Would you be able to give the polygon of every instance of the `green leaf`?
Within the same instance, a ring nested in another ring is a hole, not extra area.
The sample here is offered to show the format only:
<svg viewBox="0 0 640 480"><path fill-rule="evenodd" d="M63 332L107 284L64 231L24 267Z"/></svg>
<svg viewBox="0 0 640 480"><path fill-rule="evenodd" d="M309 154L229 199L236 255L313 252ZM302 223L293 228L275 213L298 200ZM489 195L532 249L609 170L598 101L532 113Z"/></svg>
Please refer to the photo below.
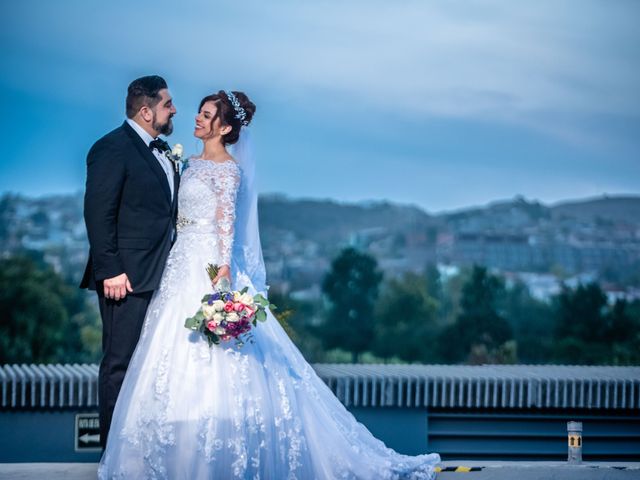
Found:
<svg viewBox="0 0 640 480"><path fill-rule="evenodd" d="M267 315L265 311L263 310L258 310L256 313L255 318L259 321L265 321L267 317Z"/></svg>
<svg viewBox="0 0 640 480"><path fill-rule="evenodd" d="M220 338L214 333L208 330L206 334L209 346L210 348L213 344L218 345L220 342Z"/></svg>
<svg viewBox="0 0 640 480"><path fill-rule="evenodd" d="M193 330L198 330L202 324L202 321L198 319L194 316L195 317L190 317L185 320L185 327L190 329Z"/></svg>
<svg viewBox="0 0 640 480"><path fill-rule="evenodd" d="M240 294L244 294L248 291L248 287L246 285L240 292Z"/></svg>
<svg viewBox="0 0 640 480"><path fill-rule="evenodd" d="M264 307L266 307L269 305L269 301L263 296L261 294L257 294L254 298L254 301L258 304Z"/></svg>

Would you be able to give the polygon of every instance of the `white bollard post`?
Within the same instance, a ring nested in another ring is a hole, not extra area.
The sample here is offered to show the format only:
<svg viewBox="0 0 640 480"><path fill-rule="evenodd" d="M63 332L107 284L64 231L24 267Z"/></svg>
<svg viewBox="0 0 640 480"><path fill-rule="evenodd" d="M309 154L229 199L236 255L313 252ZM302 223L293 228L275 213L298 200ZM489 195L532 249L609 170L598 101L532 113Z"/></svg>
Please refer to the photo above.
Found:
<svg viewBox="0 0 640 480"><path fill-rule="evenodd" d="M569 421L567 422L568 440L568 464L578 464L582 462L582 422Z"/></svg>

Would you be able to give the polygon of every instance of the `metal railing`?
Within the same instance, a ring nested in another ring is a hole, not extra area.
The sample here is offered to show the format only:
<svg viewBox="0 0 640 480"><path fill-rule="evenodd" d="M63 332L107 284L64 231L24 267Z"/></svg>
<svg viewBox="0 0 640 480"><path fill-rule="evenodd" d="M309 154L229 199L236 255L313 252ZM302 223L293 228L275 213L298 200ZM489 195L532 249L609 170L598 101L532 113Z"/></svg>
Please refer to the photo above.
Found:
<svg viewBox="0 0 640 480"><path fill-rule="evenodd" d="M6 365L0 366L0 407L6 408L49 407L75 407L96 406L98 402L98 364L23 364L21 365Z"/></svg>
<svg viewBox="0 0 640 480"><path fill-rule="evenodd" d="M545 366L523 365L488 365L476 366L452 365L314 364L315 371L346 406L379 407L496 408L575 408L598 409L640 409L640 367ZM92 407L98 404L98 364L63 364L47 365L0 365L0 408Z"/></svg>
<svg viewBox="0 0 640 480"><path fill-rule="evenodd" d="M638 409L640 393L640 367L545 366L523 365L485 365L477 366L455 365L381 365L319 364L314 367L319 375L346 406L374 406L465 408L579 408Z"/></svg>

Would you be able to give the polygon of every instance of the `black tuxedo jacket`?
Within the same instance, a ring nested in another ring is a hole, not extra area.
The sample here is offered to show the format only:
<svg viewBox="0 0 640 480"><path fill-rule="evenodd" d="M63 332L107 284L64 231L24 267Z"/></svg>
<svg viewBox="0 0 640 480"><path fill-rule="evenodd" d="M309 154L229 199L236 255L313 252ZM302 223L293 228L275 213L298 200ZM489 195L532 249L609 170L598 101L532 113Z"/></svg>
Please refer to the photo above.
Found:
<svg viewBox="0 0 640 480"><path fill-rule="evenodd" d="M90 246L89 258L80 287L94 289L102 280L126 273L132 285L134 294L153 290L158 287L171 244L176 221L179 175L174 174L174 191L173 202L165 173L154 154L130 125L125 121L122 125L98 140L92 147L87 156L87 175L84 202L84 215Z"/></svg>

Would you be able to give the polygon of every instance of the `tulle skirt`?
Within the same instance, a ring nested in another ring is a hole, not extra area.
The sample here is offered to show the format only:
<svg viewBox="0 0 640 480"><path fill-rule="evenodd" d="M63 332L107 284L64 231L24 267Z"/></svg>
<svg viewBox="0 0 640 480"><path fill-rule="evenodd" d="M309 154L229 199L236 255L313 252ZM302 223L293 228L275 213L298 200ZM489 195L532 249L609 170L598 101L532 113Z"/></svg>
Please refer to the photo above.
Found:
<svg viewBox="0 0 640 480"><path fill-rule="evenodd" d="M131 360L114 411L107 446L99 465L99 479L275 479L434 479L434 466L441 460L437 454L406 456L389 449L353 417L308 364L271 313L254 331L253 342L238 348L232 341L210 348L202 335L184 328L184 320L196 313L203 295L212 291L205 269L207 263L217 261L210 246L216 241L209 235L181 233L171 251L160 287L155 293L148 310L139 342ZM252 287L244 272L234 271L233 288Z"/></svg>

